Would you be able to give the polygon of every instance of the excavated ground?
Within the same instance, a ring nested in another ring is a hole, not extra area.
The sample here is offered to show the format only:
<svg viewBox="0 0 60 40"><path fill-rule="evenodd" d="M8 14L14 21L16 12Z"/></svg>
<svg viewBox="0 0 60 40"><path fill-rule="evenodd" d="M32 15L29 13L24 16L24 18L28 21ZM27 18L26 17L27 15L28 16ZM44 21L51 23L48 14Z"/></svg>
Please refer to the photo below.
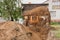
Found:
<svg viewBox="0 0 60 40"><path fill-rule="evenodd" d="M50 27L44 25L43 27L37 26L30 26L30 27L19 24L11 21L7 21L9 22L5 22L1 24L0 29L0 40L47 40L49 31L50 31Z"/></svg>

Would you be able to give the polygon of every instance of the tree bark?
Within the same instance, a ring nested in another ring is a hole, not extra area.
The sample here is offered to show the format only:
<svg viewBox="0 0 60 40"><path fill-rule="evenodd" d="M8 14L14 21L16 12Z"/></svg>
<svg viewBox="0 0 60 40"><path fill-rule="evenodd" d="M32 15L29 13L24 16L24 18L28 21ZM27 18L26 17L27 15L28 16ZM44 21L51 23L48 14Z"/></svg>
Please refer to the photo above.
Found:
<svg viewBox="0 0 60 40"><path fill-rule="evenodd" d="M13 17L11 17L11 21L14 21Z"/></svg>

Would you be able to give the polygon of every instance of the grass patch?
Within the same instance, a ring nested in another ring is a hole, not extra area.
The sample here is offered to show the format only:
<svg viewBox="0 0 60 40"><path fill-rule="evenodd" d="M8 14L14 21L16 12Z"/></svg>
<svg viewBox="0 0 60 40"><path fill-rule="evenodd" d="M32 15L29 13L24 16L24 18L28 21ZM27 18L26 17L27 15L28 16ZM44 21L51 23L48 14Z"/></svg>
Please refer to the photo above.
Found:
<svg viewBox="0 0 60 40"><path fill-rule="evenodd" d="M51 22L51 27L60 27L60 22Z"/></svg>
<svg viewBox="0 0 60 40"><path fill-rule="evenodd" d="M57 33L55 36L55 37L60 38L60 33Z"/></svg>
<svg viewBox="0 0 60 40"><path fill-rule="evenodd" d="M60 25L51 25L51 27L54 27L57 28L55 27L60 28Z"/></svg>
<svg viewBox="0 0 60 40"><path fill-rule="evenodd" d="M51 25L60 25L60 22L51 22Z"/></svg>
<svg viewBox="0 0 60 40"><path fill-rule="evenodd" d="M60 30L54 32L56 33L55 36L55 37L60 38Z"/></svg>

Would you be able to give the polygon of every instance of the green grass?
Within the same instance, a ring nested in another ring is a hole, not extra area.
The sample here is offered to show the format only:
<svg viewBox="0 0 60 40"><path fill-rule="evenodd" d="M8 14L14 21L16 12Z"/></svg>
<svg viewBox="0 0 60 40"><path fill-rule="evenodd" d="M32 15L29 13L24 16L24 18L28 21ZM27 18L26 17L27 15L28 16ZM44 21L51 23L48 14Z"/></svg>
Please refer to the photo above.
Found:
<svg viewBox="0 0 60 40"><path fill-rule="evenodd" d="M51 22L51 26L54 27L60 27L60 22Z"/></svg>
<svg viewBox="0 0 60 40"><path fill-rule="evenodd" d="M60 38L60 33L57 33L55 36L55 37Z"/></svg>
<svg viewBox="0 0 60 40"><path fill-rule="evenodd" d="M60 22L51 22L51 25L60 25Z"/></svg>
<svg viewBox="0 0 60 40"><path fill-rule="evenodd" d="M56 30L55 33L55 37L60 38L60 30Z"/></svg>
<svg viewBox="0 0 60 40"><path fill-rule="evenodd" d="M60 38L60 33L59 33L55 35L55 37Z"/></svg>
<svg viewBox="0 0 60 40"><path fill-rule="evenodd" d="M56 29L56 27L60 28L60 25L51 25L51 27L55 27Z"/></svg>
<svg viewBox="0 0 60 40"><path fill-rule="evenodd" d="M51 22L51 27L55 27L56 29L59 28L59 30L55 30L54 33L55 33L55 37L60 38L60 22Z"/></svg>

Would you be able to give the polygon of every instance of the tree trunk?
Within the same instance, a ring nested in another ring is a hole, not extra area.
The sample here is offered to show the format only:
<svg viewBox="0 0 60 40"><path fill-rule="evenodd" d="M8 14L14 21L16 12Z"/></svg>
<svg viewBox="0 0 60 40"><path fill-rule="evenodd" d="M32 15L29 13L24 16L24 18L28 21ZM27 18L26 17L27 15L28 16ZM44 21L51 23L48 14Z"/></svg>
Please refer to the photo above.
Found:
<svg viewBox="0 0 60 40"><path fill-rule="evenodd" d="M11 17L11 21L14 21L13 17Z"/></svg>

